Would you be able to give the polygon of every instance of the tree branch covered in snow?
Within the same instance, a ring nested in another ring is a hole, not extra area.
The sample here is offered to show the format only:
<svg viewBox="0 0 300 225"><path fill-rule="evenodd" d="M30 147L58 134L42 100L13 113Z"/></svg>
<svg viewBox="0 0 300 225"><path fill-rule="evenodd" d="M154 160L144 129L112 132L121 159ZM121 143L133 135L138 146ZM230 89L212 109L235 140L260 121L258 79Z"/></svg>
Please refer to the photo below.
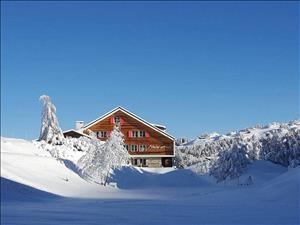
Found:
<svg viewBox="0 0 300 225"><path fill-rule="evenodd" d="M34 143L38 148L48 152L54 157L61 160L67 160L71 161L75 164L77 163L78 159L84 155L91 147L92 149L95 144L100 144L100 146L103 142L95 140L91 140L91 139L86 137L74 138L68 137L64 139L64 143L61 145L55 145L49 144L44 141L39 141Z"/></svg>

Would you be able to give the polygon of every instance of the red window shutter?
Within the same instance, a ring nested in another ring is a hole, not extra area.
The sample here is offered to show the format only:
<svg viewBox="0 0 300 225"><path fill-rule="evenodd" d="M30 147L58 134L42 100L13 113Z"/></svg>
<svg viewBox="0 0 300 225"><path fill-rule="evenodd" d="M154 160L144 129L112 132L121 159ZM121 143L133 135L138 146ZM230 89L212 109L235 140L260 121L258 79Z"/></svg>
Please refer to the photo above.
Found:
<svg viewBox="0 0 300 225"><path fill-rule="evenodd" d="M132 131L130 129L128 132L128 137L130 137L131 139L132 135Z"/></svg>
<svg viewBox="0 0 300 225"><path fill-rule="evenodd" d="M110 137L111 131L107 131L107 137Z"/></svg>
<svg viewBox="0 0 300 225"><path fill-rule="evenodd" d="M120 124L123 125L125 121L124 120L121 116L120 118Z"/></svg>
<svg viewBox="0 0 300 225"><path fill-rule="evenodd" d="M145 132L145 137L148 138L150 137L150 134L147 132Z"/></svg>
<svg viewBox="0 0 300 225"><path fill-rule="evenodd" d="M114 117L110 117L110 123L113 124L114 124Z"/></svg>

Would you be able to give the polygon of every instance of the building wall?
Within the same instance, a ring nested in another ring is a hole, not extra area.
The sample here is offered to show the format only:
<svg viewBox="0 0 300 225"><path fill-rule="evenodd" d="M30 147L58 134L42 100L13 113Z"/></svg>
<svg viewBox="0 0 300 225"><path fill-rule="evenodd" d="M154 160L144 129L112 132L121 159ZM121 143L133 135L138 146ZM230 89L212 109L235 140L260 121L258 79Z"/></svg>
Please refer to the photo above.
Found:
<svg viewBox="0 0 300 225"><path fill-rule="evenodd" d="M95 124L88 129L94 132L106 131L110 133L113 129L114 125L111 121L111 117L119 116L122 120L121 127L121 131L124 135L125 144L129 146L129 154L137 156L139 155L143 155L147 154L152 155L173 155L174 151L174 146L173 141L169 138L150 128L134 118L126 114L121 111L117 111L111 116ZM129 131L133 131L135 130L148 132L149 137L129 137ZM131 145L137 145L139 149L139 145L146 145L146 150L142 152L142 151L131 151ZM108 138L99 138L100 140L104 141ZM88 131L86 130L83 132L88 133Z"/></svg>
<svg viewBox="0 0 300 225"><path fill-rule="evenodd" d="M148 158L146 162L146 165L149 167L162 167L162 159L160 158Z"/></svg>

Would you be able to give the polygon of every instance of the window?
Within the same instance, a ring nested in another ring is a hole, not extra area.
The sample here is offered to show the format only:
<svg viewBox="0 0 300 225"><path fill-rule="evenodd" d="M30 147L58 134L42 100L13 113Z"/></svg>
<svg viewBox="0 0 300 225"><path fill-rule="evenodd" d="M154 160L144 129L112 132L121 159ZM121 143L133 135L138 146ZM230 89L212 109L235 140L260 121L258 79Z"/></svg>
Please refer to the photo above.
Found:
<svg viewBox="0 0 300 225"><path fill-rule="evenodd" d="M144 158L135 158L131 160L132 164L132 165L142 167L146 167L147 166L146 159Z"/></svg>
<svg viewBox="0 0 300 225"><path fill-rule="evenodd" d="M143 159L138 160L141 161L139 162L139 166L146 166L146 159L143 158Z"/></svg>
<svg viewBox="0 0 300 225"><path fill-rule="evenodd" d="M106 138L107 136L107 131L100 131L98 132L97 133L97 137L100 138Z"/></svg>
<svg viewBox="0 0 300 225"><path fill-rule="evenodd" d="M130 145L126 144L124 146L128 152L129 149L129 146Z"/></svg>
<svg viewBox="0 0 300 225"><path fill-rule="evenodd" d="M115 116L117 117L114 117L114 123L118 125L119 125L121 121L119 116Z"/></svg>
<svg viewBox="0 0 300 225"><path fill-rule="evenodd" d="M146 151L146 145L140 145L139 147L139 151L142 152Z"/></svg>
<svg viewBox="0 0 300 225"><path fill-rule="evenodd" d="M139 137L145 137L146 136L146 132L141 130L139 132Z"/></svg>
<svg viewBox="0 0 300 225"><path fill-rule="evenodd" d="M136 152L134 151L138 151L138 146L136 145L131 145L131 151Z"/></svg>
<svg viewBox="0 0 300 225"><path fill-rule="evenodd" d="M149 133L143 130L129 130L128 133L128 137L133 138L137 138L141 137L139 138L144 138L144 137L148 138L150 137Z"/></svg>
<svg viewBox="0 0 300 225"><path fill-rule="evenodd" d="M133 131L132 132L132 137L136 138L139 137L139 131L135 130Z"/></svg>

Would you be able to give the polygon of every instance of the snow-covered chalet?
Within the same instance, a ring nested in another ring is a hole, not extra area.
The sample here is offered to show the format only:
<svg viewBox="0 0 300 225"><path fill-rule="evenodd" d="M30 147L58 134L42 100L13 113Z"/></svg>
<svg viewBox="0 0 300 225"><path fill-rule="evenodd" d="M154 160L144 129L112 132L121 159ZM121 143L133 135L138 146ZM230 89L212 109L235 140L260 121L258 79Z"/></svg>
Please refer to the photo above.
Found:
<svg viewBox="0 0 300 225"><path fill-rule="evenodd" d="M173 165L173 161L175 154L175 138L167 133L165 126L150 123L136 115L121 107L117 107L109 112L85 125L84 125L83 121L77 121L75 129L72 129L64 132L65 137L69 136L74 137L87 136L88 133L94 132L99 140L104 141L108 138L110 133L115 125L118 124L122 133L124 134L125 146L130 155L132 165L144 167L170 167Z"/></svg>

